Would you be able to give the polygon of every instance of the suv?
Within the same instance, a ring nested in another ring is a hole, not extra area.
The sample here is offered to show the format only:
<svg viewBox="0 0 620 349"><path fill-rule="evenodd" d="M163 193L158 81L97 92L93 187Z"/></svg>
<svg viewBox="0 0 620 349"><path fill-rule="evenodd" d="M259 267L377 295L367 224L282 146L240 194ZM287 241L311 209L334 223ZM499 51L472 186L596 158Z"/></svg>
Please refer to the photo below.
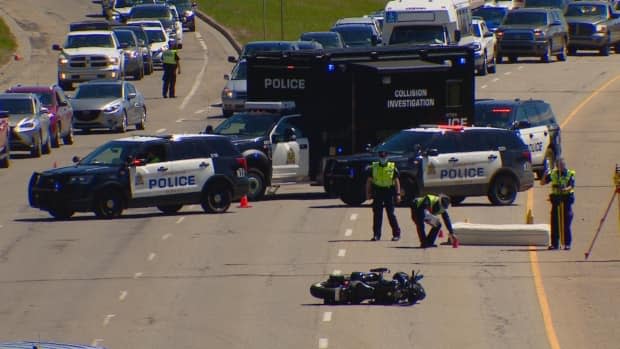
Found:
<svg viewBox="0 0 620 349"><path fill-rule="evenodd" d="M529 148L532 154L532 168L540 179L547 169L551 168L561 153L561 136L560 127L549 104L541 100L494 100L477 100L475 104L474 126L487 126L515 130Z"/></svg>
<svg viewBox="0 0 620 349"><path fill-rule="evenodd" d="M10 137L10 150L23 150L30 151L31 157L41 157L42 154L49 154L51 150L50 116L47 108L43 107L38 97L32 93L2 93L0 96L0 110L8 112L9 116L9 124L11 132Z"/></svg>
<svg viewBox="0 0 620 349"><path fill-rule="evenodd" d="M378 151L388 151L390 161L395 162L400 174L401 187L405 194L405 203L425 193L444 193L450 196L454 204L461 203L467 196L487 196L493 205L508 205L513 203L518 193L533 187L534 178L531 166L531 154L527 146L514 132L502 129L481 127L430 126L403 130L390 137L371 152L343 157L329 159L325 167L324 178L325 189L328 193L340 196L343 201L350 205L359 205L366 200L365 186L371 162L378 161Z"/></svg>
<svg viewBox="0 0 620 349"><path fill-rule="evenodd" d="M505 55L511 63L515 63L519 56L537 56L544 62L550 62L552 54L556 56L559 61L565 61L567 56L567 49L569 44L568 31L568 26L560 9L548 8L522 8L512 10L508 13L504 21L495 32L498 42L498 51L497 60L500 64Z"/></svg>
<svg viewBox="0 0 620 349"><path fill-rule="evenodd" d="M179 13L183 28L187 28L189 32L195 32L195 12L197 8L197 4L195 1L185 0L169 0L168 3L175 5Z"/></svg>
<svg viewBox="0 0 620 349"><path fill-rule="evenodd" d="M87 31L69 32L62 48L56 44L52 45L52 49L60 52L58 59L58 84L64 90L72 90L74 82L82 82L97 79L121 79L124 69L124 62L123 51L115 34L111 31Z"/></svg>
<svg viewBox="0 0 620 349"><path fill-rule="evenodd" d="M152 54L149 43L149 39L145 30L141 26L137 25L121 25L117 26L113 26L113 30L131 30L135 35L137 37L139 49L142 56L144 74L149 75L153 73L153 61Z"/></svg>
<svg viewBox="0 0 620 349"><path fill-rule="evenodd" d="M224 76L226 83L221 93L222 108L223 116L225 117L229 117L236 111L240 111L244 110L247 97L247 62L245 59L241 59L234 67L230 75L226 74Z"/></svg>
<svg viewBox="0 0 620 349"><path fill-rule="evenodd" d="M494 33L490 31L486 24L485 20L479 17L474 17L472 20L472 32L474 39L472 44L474 49L475 66L476 72L480 75L485 75L488 73L496 73L496 63L497 41Z"/></svg>
<svg viewBox="0 0 620 349"><path fill-rule="evenodd" d="M144 67L144 62L142 52L138 42L138 39L132 30L129 30L114 28L113 31L119 40L120 46L123 50L125 62L124 63L124 76L131 75L136 80L140 80L145 76Z"/></svg>
<svg viewBox="0 0 620 349"><path fill-rule="evenodd" d="M73 109L66 97L63 90L58 85L46 86L27 86L17 85L7 90L6 93L34 93L39 99L44 107L48 109L50 115L51 131L51 143L52 147L59 147L61 139L65 145L70 145L74 143L73 126Z"/></svg>
<svg viewBox="0 0 620 349"><path fill-rule="evenodd" d="M125 208L156 207L164 213L171 214L180 210L183 205L200 204L206 213L222 213L227 211L233 200L237 200L247 193L246 162L227 137L199 134L185 134L164 136L136 136L108 141L82 159L74 157L75 165L33 173L29 182L28 195L30 206L47 211L56 219L67 219L77 212L94 212L96 216L104 218L118 218Z"/></svg>
<svg viewBox="0 0 620 349"><path fill-rule="evenodd" d="M577 1L569 4L565 15L569 28L570 43L568 49L569 55L574 55L578 49L595 49L599 51L600 55L607 56L610 54L610 47L614 46L616 53L620 53L620 14L616 13L612 4L606 1Z"/></svg>

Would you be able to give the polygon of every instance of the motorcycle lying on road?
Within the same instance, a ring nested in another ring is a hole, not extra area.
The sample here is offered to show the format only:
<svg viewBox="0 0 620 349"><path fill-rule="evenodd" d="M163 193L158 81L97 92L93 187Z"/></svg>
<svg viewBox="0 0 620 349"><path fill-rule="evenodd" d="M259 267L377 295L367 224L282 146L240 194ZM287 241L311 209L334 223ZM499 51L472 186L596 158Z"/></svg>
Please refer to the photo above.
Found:
<svg viewBox="0 0 620 349"><path fill-rule="evenodd" d="M329 276L328 280L313 284L310 288L310 292L312 296L323 300L325 304L331 305L342 304L359 304L367 300L372 303L385 305L394 304L406 304L411 305L425 298L426 294L424 289L419 281L423 278L422 274L412 271L411 276L404 272L398 272L393 275L391 280L385 279L383 274L391 272L386 268L376 268L366 272L353 272L349 275L339 275L333 274Z"/></svg>

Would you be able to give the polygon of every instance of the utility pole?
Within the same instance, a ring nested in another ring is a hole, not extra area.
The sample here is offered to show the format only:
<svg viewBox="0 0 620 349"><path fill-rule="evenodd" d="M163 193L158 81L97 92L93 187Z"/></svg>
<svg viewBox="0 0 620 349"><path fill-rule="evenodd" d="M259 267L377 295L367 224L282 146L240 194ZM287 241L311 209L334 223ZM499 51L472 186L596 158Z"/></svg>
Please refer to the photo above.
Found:
<svg viewBox="0 0 620 349"><path fill-rule="evenodd" d="M263 6L263 40L266 40L266 0L262 0Z"/></svg>
<svg viewBox="0 0 620 349"><path fill-rule="evenodd" d="M280 0L280 8L281 26L281 40L284 40L284 0Z"/></svg>

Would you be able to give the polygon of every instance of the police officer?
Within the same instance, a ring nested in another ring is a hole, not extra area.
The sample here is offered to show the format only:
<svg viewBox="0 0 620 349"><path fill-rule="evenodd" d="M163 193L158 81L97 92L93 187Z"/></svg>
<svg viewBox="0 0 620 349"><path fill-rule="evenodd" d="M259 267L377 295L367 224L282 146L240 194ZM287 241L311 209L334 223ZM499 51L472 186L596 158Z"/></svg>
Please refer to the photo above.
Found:
<svg viewBox="0 0 620 349"><path fill-rule="evenodd" d="M175 94L176 74L181 74L181 69L179 61L180 59L176 50L176 46L172 46L169 50L164 51L162 55L163 67L163 90L162 92L163 98L176 98Z"/></svg>
<svg viewBox="0 0 620 349"><path fill-rule="evenodd" d="M541 180L541 184L552 183L550 199L552 205L551 214L551 246L548 248L554 250L560 248L560 244L564 245L564 250L570 250L572 241L571 225L573 217L572 205L574 201L575 171L567 168L564 159L558 158L556 162L556 167L545 175Z"/></svg>
<svg viewBox="0 0 620 349"><path fill-rule="evenodd" d="M420 248L436 247L435 242L437 236L442 226L440 221L437 215L441 215L444 222L449 232L450 238L453 243L456 242L456 239L447 210L450 205L450 198L444 194L435 195L430 194L414 199L411 203L411 215L416 227L420 242ZM426 236L424 224L426 223L432 227L428 235Z"/></svg>
<svg viewBox="0 0 620 349"><path fill-rule="evenodd" d="M398 177L398 172L395 163L387 160L387 152L379 151L379 161L372 162L369 175L366 186L366 194L368 199L373 199L372 207L373 211L373 234L372 241L380 240L381 236L383 213L383 209L385 208L392 231L392 241L399 241L401 232L394 211L395 203L400 203L400 183Z"/></svg>

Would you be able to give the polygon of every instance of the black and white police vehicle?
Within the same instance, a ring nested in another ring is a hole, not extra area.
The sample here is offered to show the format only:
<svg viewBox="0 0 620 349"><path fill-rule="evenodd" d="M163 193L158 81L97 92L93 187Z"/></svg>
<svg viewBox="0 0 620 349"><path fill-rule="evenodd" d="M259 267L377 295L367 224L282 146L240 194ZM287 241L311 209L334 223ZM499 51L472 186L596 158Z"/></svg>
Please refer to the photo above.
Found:
<svg viewBox="0 0 620 349"><path fill-rule="evenodd" d="M327 192L341 197L344 202L350 205L359 205L365 201L365 185L371 161L378 161L377 151L388 151L390 161L395 162L400 174L401 186L405 195L403 202L409 202L412 198L429 193L444 193L450 196L454 204L458 204L470 196L487 196L493 205L508 205L513 203L518 193L533 187L534 177L531 165L531 154L526 144L512 131L497 128L453 126L430 126L402 130L374 148L372 152L333 158L326 163L324 185Z"/></svg>
<svg viewBox="0 0 620 349"><path fill-rule="evenodd" d="M487 126L514 130L528 146L532 154L532 168L540 179L545 171L553 166L555 159L561 155L561 132L550 104L542 100L522 100L518 99L510 100L502 100L484 99L475 101L474 126Z"/></svg>
<svg viewBox="0 0 620 349"><path fill-rule="evenodd" d="M104 218L118 218L125 208L156 207L164 213L169 214L179 211L183 205L198 204L208 213L222 213L228 210L232 201L239 199L248 192L247 166L245 160L227 137L199 134L182 134L161 136L136 136L112 140L98 147L83 159L74 157L75 165L33 173L28 190L30 206L47 211L56 219L67 219L77 212L94 212L96 216Z"/></svg>

